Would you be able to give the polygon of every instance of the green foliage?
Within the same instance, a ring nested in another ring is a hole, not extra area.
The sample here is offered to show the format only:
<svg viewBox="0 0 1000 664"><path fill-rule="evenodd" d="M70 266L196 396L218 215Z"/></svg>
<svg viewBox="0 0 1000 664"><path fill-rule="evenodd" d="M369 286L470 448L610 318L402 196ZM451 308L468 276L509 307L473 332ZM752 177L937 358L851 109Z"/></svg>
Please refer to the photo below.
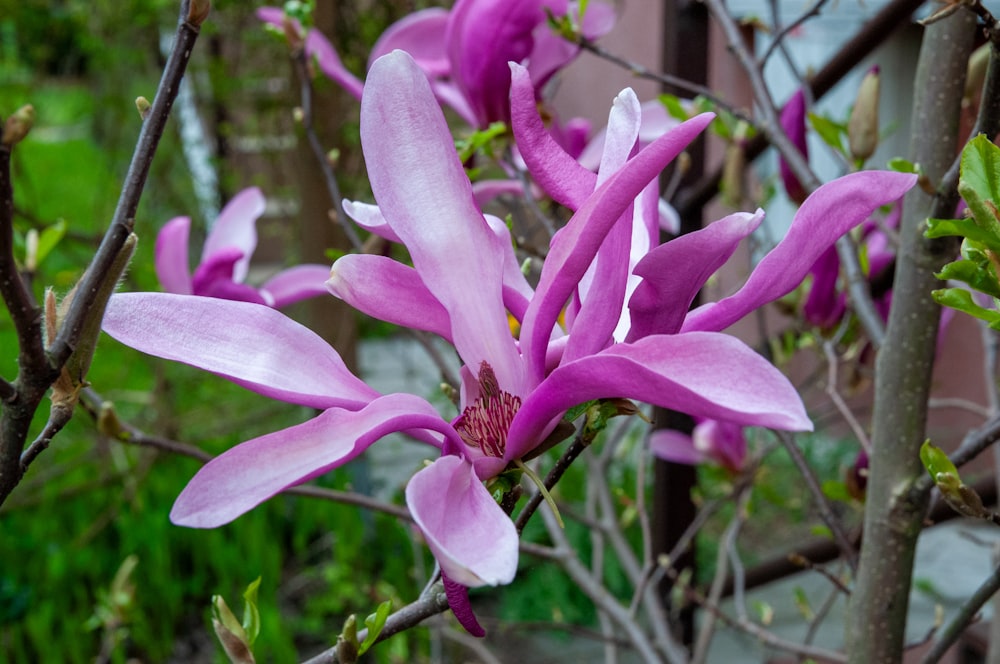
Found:
<svg viewBox="0 0 1000 664"><path fill-rule="evenodd" d="M1000 149L982 134L970 141L963 150L961 158L961 171L958 189L972 215L961 219L929 219L926 234L927 238L962 237L962 258L947 265L937 275L939 279L956 281L966 284L967 288L953 287L934 291L933 296L937 302L985 321L994 329L1000 329L1000 313L997 309L997 300L1000 296L1000 281L997 276L1000 265L1000 213L996 204L1000 199ZM971 291L982 293L992 299L992 304L988 309L984 298L977 302Z"/></svg>

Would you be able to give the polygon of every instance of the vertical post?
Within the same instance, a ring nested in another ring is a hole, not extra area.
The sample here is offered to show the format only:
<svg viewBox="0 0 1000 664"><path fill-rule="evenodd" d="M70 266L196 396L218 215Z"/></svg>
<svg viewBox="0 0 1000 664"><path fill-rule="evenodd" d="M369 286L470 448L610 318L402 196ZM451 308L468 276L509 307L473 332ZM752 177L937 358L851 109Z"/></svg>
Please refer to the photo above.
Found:
<svg viewBox="0 0 1000 664"><path fill-rule="evenodd" d="M707 83L708 45L708 12L704 5L693 0L665 0L662 67L664 72L701 84ZM652 512L652 529L654 558L669 553L695 518L696 509L690 494L697 482L696 467L657 459L654 464L654 482ZM700 138L687 149L691 159L690 168L681 181L681 189L698 181L705 173L705 151L704 138ZM655 416L656 426L691 432L694 422L685 414L657 409ZM681 611L676 636L686 646L694 641L694 607L688 607ZM702 210L699 206L681 218L680 234L700 229L702 224ZM690 546L680 557L670 562L678 569L695 568L694 547ZM666 577L659 590L666 604L669 600L672 584ZM668 89L664 91L681 95L681 91Z"/></svg>

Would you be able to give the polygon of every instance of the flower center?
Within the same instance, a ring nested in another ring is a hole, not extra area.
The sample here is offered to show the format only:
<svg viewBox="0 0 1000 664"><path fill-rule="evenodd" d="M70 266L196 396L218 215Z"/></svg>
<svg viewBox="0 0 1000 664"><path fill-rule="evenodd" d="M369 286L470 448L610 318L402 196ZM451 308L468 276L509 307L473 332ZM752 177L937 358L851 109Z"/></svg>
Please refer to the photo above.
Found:
<svg viewBox="0 0 1000 664"><path fill-rule="evenodd" d="M479 384L479 397L470 405L466 407L454 425L456 430L468 446L479 448L485 455L500 458L504 454L508 430L515 414L521 406L521 399L500 389L494 372L487 362L481 362L478 378Z"/></svg>

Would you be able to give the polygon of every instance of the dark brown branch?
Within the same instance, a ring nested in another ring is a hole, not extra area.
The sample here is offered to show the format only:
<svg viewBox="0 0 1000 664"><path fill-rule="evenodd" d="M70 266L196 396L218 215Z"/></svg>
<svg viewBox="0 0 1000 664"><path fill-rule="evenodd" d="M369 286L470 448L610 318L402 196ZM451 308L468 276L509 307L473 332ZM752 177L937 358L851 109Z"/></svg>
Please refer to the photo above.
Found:
<svg viewBox="0 0 1000 664"><path fill-rule="evenodd" d="M56 371L66 362L75 347L87 316L95 314L91 311L94 302L109 271L133 229L138 206L156 150L163 135L170 112L200 29L188 19L190 3L186 1L183 5L174 42L152 104L143 124L115 213L98 250L78 286L76 295L49 353L49 363Z"/></svg>
<svg viewBox="0 0 1000 664"><path fill-rule="evenodd" d="M848 536L844 531L839 520L833 512L819 482L796 443L792 434L782 431L774 431L792 460L813 496L823 522L830 530L837 545L840 549L843 556L852 570L857 568L857 552Z"/></svg>
<svg viewBox="0 0 1000 664"><path fill-rule="evenodd" d="M299 48L291 56L297 75L300 80L301 119L308 143L320 167L332 202L336 222L341 228L354 250L361 253L363 244L355 228L344 212L342 197L333 168L328 155L321 144L314 127L312 102L313 92L305 48Z"/></svg>
<svg viewBox="0 0 1000 664"><path fill-rule="evenodd" d="M997 567L964 604L960 608L958 612L935 636L933 646L929 649L921 660L921 664L932 664L939 661L952 644L953 645L973 620L983 606L1000 588L1000 567Z"/></svg>

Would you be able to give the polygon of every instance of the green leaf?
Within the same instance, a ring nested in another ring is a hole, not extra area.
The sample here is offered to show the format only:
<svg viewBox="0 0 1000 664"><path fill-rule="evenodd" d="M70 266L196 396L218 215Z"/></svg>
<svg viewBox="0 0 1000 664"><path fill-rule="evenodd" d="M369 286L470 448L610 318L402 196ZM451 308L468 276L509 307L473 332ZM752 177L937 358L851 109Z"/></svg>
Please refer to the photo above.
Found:
<svg viewBox="0 0 1000 664"><path fill-rule="evenodd" d="M990 248L996 252L1000 252L1000 237L992 235L978 224L974 218L964 218L962 219L928 219L925 234L926 238L937 238L951 236L960 236L980 243Z"/></svg>
<svg viewBox="0 0 1000 664"><path fill-rule="evenodd" d="M1000 220L998 222L997 203L1000 199L1000 148L994 145L983 135L979 135L970 141L962 151L961 160L961 173L958 189L971 211L976 222L992 239L986 246L1000 245Z"/></svg>
<svg viewBox="0 0 1000 664"><path fill-rule="evenodd" d="M65 235L67 227L65 220L59 220L59 221L43 229L39 235L38 245L36 252L36 265L40 265L51 251L52 251Z"/></svg>
<svg viewBox="0 0 1000 664"><path fill-rule="evenodd" d="M920 448L920 458L924 466L933 478L942 473L958 477L958 470L945 453L939 448L933 445L928 438Z"/></svg>
<svg viewBox="0 0 1000 664"><path fill-rule="evenodd" d="M897 172L918 174L919 172L917 165L910 161L903 158L897 157L888 160L887 165L889 169Z"/></svg>
<svg viewBox="0 0 1000 664"><path fill-rule="evenodd" d="M261 581L261 577L259 577L249 584L243 596L245 601L242 625L246 633L248 640L248 645L252 646L259 635L260 629L260 616L257 604L257 599L258 591Z"/></svg>
<svg viewBox="0 0 1000 664"><path fill-rule="evenodd" d="M493 122L485 129L476 131L465 139L456 141L456 149L462 164L466 162L479 150L487 146L496 138L504 135L507 131L507 125L503 122Z"/></svg>
<svg viewBox="0 0 1000 664"><path fill-rule="evenodd" d="M1000 284L990 265L987 261L966 260L960 260L945 265L940 272L936 274L937 278L944 280L957 280L968 284L976 290L996 298L1000 298Z"/></svg>
<svg viewBox="0 0 1000 664"><path fill-rule="evenodd" d="M365 640L360 645L358 651L359 656L365 653L373 644L382 630L391 611L392 605L392 601L388 600L378 606L375 613L368 616L365 620L365 624L368 630Z"/></svg>
<svg viewBox="0 0 1000 664"><path fill-rule="evenodd" d="M961 311L974 317L988 322L991 328L1000 330L1000 312L983 308L973 301L971 292L962 288L949 288L932 291L932 295L935 301L942 305Z"/></svg>
<svg viewBox="0 0 1000 664"><path fill-rule="evenodd" d="M660 102L664 105L669 115L674 118L683 121L689 119L689 115L678 97L674 95L664 94L659 96Z"/></svg>
<svg viewBox="0 0 1000 664"><path fill-rule="evenodd" d="M823 482L822 487L823 494L829 499L849 503L853 501L845 483L839 480L828 480Z"/></svg>
<svg viewBox="0 0 1000 664"><path fill-rule="evenodd" d="M810 123L821 139L840 153L845 153L842 139L846 132L846 125L838 123L819 115L810 112L808 116Z"/></svg>

